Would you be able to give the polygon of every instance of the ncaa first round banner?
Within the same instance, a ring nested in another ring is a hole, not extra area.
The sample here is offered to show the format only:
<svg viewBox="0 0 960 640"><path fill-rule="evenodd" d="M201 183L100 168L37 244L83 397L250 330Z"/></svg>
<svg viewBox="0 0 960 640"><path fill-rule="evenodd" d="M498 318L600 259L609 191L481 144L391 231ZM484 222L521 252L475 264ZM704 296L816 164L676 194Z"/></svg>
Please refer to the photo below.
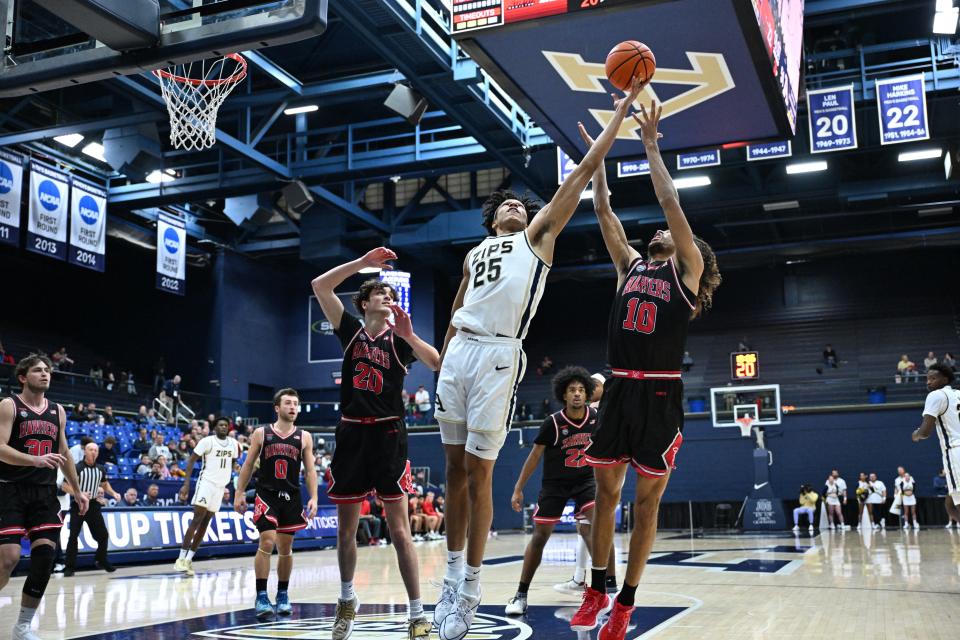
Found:
<svg viewBox="0 0 960 640"><path fill-rule="evenodd" d="M32 160L30 179L29 216L27 238L27 250L65 261L67 254L68 181L66 174L46 165Z"/></svg>
<svg viewBox="0 0 960 640"><path fill-rule="evenodd" d="M19 245L23 168L24 160L23 156L0 149L0 243L15 245Z"/></svg>
<svg viewBox="0 0 960 640"><path fill-rule="evenodd" d="M71 185L71 204L70 243L68 259L70 263L98 271L103 272L105 268L106 202L106 192L89 183L74 178Z"/></svg>
<svg viewBox="0 0 960 640"><path fill-rule="evenodd" d="M185 295L186 232L184 223L175 217L160 212L157 223L157 238L156 287L161 290L180 295Z"/></svg>

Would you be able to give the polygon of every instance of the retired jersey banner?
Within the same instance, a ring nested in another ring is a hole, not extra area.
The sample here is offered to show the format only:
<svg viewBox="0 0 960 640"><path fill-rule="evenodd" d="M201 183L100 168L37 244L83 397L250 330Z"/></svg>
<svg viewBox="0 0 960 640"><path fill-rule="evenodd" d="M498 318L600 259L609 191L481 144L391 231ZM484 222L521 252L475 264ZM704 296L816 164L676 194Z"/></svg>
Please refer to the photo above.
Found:
<svg viewBox="0 0 960 640"><path fill-rule="evenodd" d="M810 138L810 153L820 153L857 148L855 104L853 84L841 87L812 90L807 91Z"/></svg>
<svg viewBox="0 0 960 640"><path fill-rule="evenodd" d="M15 245L19 245L23 168L24 161L23 156L0 149L0 243Z"/></svg>
<svg viewBox="0 0 960 640"><path fill-rule="evenodd" d="M68 180L67 175L49 166L33 161L31 165L28 232L27 237L27 250L62 260L67 258Z"/></svg>
<svg viewBox="0 0 960 640"><path fill-rule="evenodd" d="M68 258L70 263L98 271L105 271L106 201L106 194L104 190L91 184L74 178L71 185L71 203L70 244Z"/></svg>
<svg viewBox="0 0 960 640"><path fill-rule="evenodd" d="M881 140L882 145L925 140L930 139L930 133L926 105L924 76L922 73L912 76L876 80L876 90Z"/></svg>
<svg viewBox="0 0 960 640"><path fill-rule="evenodd" d="M792 146L789 140L782 141L752 144L747 146L747 161L754 161L788 157L792 156Z"/></svg>
<svg viewBox="0 0 960 640"><path fill-rule="evenodd" d="M649 160L645 159L623 161L617 162L617 174L618 178L622 178L643 175L648 175L650 172Z"/></svg>
<svg viewBox="0 0 960 640"><path fill-rule="evenodd" d="M186 232L184 222L177 218L160 212L157 223L157 238L156 287L161 290L180 295L185 295Z"/></svg>

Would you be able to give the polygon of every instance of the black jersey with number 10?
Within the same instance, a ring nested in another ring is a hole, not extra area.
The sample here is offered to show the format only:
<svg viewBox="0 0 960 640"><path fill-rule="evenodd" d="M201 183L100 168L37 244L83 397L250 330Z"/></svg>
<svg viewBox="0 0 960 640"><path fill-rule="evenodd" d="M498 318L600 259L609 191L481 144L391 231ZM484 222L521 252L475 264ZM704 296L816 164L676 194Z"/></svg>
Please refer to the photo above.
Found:
<svg viewBox="0 0 960 640"><path fill-rule="evenodd" d="M612 306L608 327L608 360L611 368L653 372L679 371L686 344L688 327L696 297L682 282L675 260L672 258L664 262L637 259L632 264Z"/></svg>
<svg viewBox="0 0 960 640"><path fill-rule="evenodd" d="M299 491L303 443L303 430L296 426L291 433L284 435L277 432L272 424L263 427L263 442L259 457L259 469L256 485L258 489L263 488L278 492L286 492L290 493Z"/></svg>

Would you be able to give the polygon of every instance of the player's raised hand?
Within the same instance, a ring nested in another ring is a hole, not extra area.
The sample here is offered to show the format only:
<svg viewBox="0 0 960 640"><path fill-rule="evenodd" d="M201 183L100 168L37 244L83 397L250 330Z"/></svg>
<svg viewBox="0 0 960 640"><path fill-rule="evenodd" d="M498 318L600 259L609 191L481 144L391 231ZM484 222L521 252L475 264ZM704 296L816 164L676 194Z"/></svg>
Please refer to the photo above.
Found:
<svg viewBox="0 0 960 640"><path fill-rule="evenodd" d="M630 91L625 92L621 97L614 93L610 95L614 98L614 109L620 112L625 118L631 107L635 102L640 93L650 80L635 76L632 81Z"/></svg>
<svg viewBox="0 0 960 640"><path fill-rule="evenodd" d="M390 307L394 315L394 320L387 319L388 325L393 329L395 334L405 339L412 337L413 333L411 318L402 307L396 304L391 304Z"/></svg>
<svg viewBox="0 0 960 640"><path fill-rule="evenodd" d="M662 111L662 105L658 105L657 100L652 100L648 111L642 104L639 106L640 112L632 114L633 119L641 126L641 137L645 146L655 145L659 139L663 137L663 134L658 132L658 126Z"/></svg>
<svg viewBox="0 0 960 640"><path fill-rule="evenodd" d="M317 512L317 499L311 498L307 504L307 518L311 519L315 517Z"/></svg>
<svg viewBox="0 0 960 640"><path fill-rule="evenodd" d="M236 512L240 514L244 514L247 509L247 505L245 495L241 494L238 492L235 498L234 503L234 508Z"/></svg>
<svg viewBox="0 0 960 640"><path fill-rule="evenodd" d="M393 269L392 265L388 264L387 261L396 260L397 256L393 251L385 247L379 247L366 253L361 260L367 267L378 268L388 270Z"/></svg>
<svg viewBox="0 0 960 640"><path fill-rule="evenodd" d="M523 492L519 489L515 489L512 495L511 500L511 505L514 511L518 512L518 513L522 511L523 501Z"/></svg>
<svg viewBox="0 0 960 640"><path fill-rule="evenodd" d="M50 453L40 456L34 457L33 462L34 466L41 468L55 469L62 465L66 462L66 458L62 455L57 453Z"/></svg>
<svg viewBox="0 0 960 640"><path fill-rule="evenodd" d="M578 121L578 130L582 138L587 145L588 149L594 144L594 140L587 131L585 127L582 122Z"/></svg>

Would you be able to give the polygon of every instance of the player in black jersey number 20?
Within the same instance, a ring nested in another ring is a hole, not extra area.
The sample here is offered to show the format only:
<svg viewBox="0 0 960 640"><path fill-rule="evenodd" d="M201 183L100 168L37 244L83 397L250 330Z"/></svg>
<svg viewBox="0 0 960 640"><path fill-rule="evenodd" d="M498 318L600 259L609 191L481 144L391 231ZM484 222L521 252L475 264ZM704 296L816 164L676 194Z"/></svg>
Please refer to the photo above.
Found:
<svg viewBox="0 0 960 640"><path fill-rule="evenodd" d="M0 401L0 589L6 585L21 556L21 537L29 537L31 544L29 571L22 592L22 604L12 635L12 640L40 640L31 629L31 623L47 585L53 568L56 544L62 525L56 491L57 467L61 468L74 496L80 514L86 514L90 498L81 491L75 466L69 453L64 429L65 412L59 404L47 402L45 395L50 386L52 362L44 356L30 355L17 364L16 375L23 388L21 393Z"/></svg>
<svg viewBox="0 0 960 640"><path fill-rule="evenodd" d="M261 620L271 619L274 615L290 615L292 611L288 594L289 577L292 571L292 545L295 532L307 528L307 518L313 518L317 513L318 489L311 434L294 425L300 410L299 395L293 388L284 388L275 393L274 402L277 419L276 423L255 429L236 487L235 510L242 515L247 509L245 490L258 462L254 522L260 534L258 550L255 558L256 598L256 617ZM266 592L274 546L278 552L278 588L275 608L270 602ZM301 466L309 494L305 518L300 489Z"/></svg>
<svg viewBox="0 0 960 640"><path fill-rule="evenodd" d="M331 501L337 504L338 522L337 554L341 573L341 594L337 604L332 636L333 640L344 640L350 636L359 600L352 586L357 559L356 540L361 503L374 493L381 499L409 600L408 637L412 640L427 640L432 626L424 614L419 587L418 559L411 539L407 497L407 437L402 392L408 365L416 358L433 371L439 368L439 352L414 334L410 317L397 303L396 292L387 284L375 278L365 282L353 300L356 310L363 315L363 322L346 310L334 291L344 280L367 267L391 269L387 261L397 259L391 250L382 247L369 251L363 258L338 266L313 280L312 286L322 309L343 347L341 398L341 419L336 432L336 448L330 469L332 480L327 492Z"/></svg>
<svg viewBox="0 0 960 640"><path fill-rule="evenodd" d="M513 509L519 512L523 506L523 488L543 458L544 462L542 485L536 508L533 514L534 528L533 535L526 549L517 594L508 602L505 612L508 616L526 614L528 588L541 561L544 548L569 501L574 500L574 515L579 533L585 541L590 541L590 522L595 502L596 487L592 468L585 463L584 452L597 425L597 411L587 405L597 383L583 367L565 367L553 377L554 396L564 405L564 409L547 417L542 424L515 486L511 501ZM609 575L615 582L615 558L611 552L608 563Z"/></svg>
<svg viewBox="0 0 960 640"><path fill-rule="evenodd" d="M677 192L658 149L660 109L654 100L648 111L641 106L638 120L655 190L670 230L657 232L649 244L647 261L628 243L622 226L611 209L603 167L594 174L594 203L604 240L618 274L617 294L611 313L608 330L608 358L612 375L606 384L599 408L600 424L586 452L587 462L594 467L597 483L597 498L593 526L593 558L605 558L613 542L615 513L628 464L638 471L634 512L636 523L632 536L623 587L613 604L604 591L605 567L593 567L590 588L585 592L583 604L571 621L572 629L583 632L596 627L599 614L614 609L598 635L600 640L623 640L629 625L636 589L656 536L659 503L682 440L683 419L681 369L689 320L711 304L713 292L721 280L714 255L708 244L695 237L680 206ZM581 125L580 133L589 146L593 142Z"/></svg>

